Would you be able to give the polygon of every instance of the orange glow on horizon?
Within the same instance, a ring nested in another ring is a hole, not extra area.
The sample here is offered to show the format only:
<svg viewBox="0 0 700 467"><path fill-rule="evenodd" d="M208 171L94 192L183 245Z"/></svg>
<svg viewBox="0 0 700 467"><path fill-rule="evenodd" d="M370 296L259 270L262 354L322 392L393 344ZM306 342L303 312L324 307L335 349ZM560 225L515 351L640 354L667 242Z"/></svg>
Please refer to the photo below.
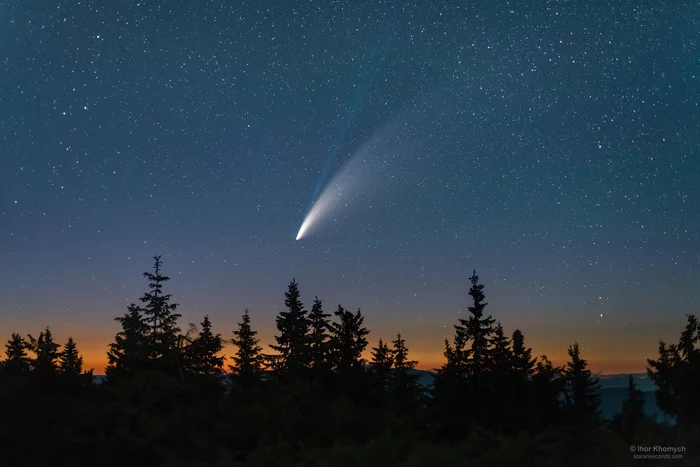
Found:
<svg viewBox="0 0 700 467"><path fill-rule="evenodd" d="M532 348L532 357L538 357L544 354L557 366L564 366L568 359L567 348L577 340L593 374L646 373L647 358L656 358L659 338L669 342L676 342L683 327L682 322L669 319L664 325L653 324L633 326L622 324L609 323L606 329L584 329L576 327L555 327L540 323L531 327L515 322L525 335L526 346ZM367 360L371 359L371 349L376 346L380 336L389 346L399 330L408 344L410 358L418 361L417 369L432 371L444 363L444 338L452 339L453 329L449 326L434 324L413 325L406 323L398 324L381 316L367 316L366 325L370 332L368 338L369 344L363 356ZM103 326L103 317L90 317L83 326L50 326L56 342L62 345L70 335L75 339L79 350L83 357L85 370L94 369L94 374L103 375L107 360L107 349L119 327L116 322ZM258 315L253 317L253 328L258 329L264 354L270 352L268 344L274 342L273 335L277 333L274 322ZM5 322L0 330L0 338L5 342L15 330L25 336L29 333L35 336L45 327L16 322ZM240 316L213 316L215 332L219 332L226 342L231 338L231 330L236 329ZM231 363L230 358L236 351L232 344L226 344L223 353L226 358L225 369ZM198 321L202 317L184 316L182 322ZM509 336L515 327L509 328L505 326L505 331Z"/></svg>
<svg viewBox="0 0 700 467"><path fill-rule="evenodd" d="M646 373L646 356L628 360L613 360L589 361L589 367L594 374L608 375L619 374ZM107 364L106 351L103 355L83 353L84 362L83 366L85 370L94 369L94 375L105 375L104 370ZM432 372L443 365L444 361L443 355L441 354L429 355L418 363L417 369ZM568 356L563 353L560 355L547 355L555 366L565 366ZM224 353L226 357L224 367L228 372L228 365L232 364L232 360L230 357L235 351L234 346L230 345L225 348ZM362 356L367 360L371 359L371 355L369 351Z"/></svg>

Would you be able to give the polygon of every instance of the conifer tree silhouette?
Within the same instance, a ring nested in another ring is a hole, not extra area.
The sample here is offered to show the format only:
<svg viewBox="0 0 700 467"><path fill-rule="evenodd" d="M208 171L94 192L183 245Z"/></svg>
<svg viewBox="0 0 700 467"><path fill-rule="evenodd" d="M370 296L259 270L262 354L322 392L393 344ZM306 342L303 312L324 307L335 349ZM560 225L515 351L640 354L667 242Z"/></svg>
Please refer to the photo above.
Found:
<svg viewBox="0 0 700 467"><path fill-rule="evenodd" d="M635 431L643 419L645 419L644 408L645 399L644 393L637 388L632 375L628 375L628 380L627 395L622 404L622 411L613 418L611 425L619 431L627 442L632 442Z"/></svg>
<svg viewBox="0 0 700 467"><path fill-rule="evenodd" d="M309 337L310 323L307 317L307 313L300 299L300 294L297 282L293 278L285 295L285 304L287 311L280 312L276 319L276 324L280 334L274 337L277 344L270 344L271 348L279 354L272 361L272 368L280 376L300 376L309 364Z"/></svg>
<svg viewBox="0 0 700 467"><path fill-rule="evenodd" d="M462 379L466 377L466 361L464 358L464 349L463 340L459 338L463 335L459 333L455 335L455 344L454 348L446 337L444 340L444 345L445 349L443 353L446 361L436 372L438 377L453 380Z"/></svg>
<svg viewBox="0 0 700 467"><path fill-rule="evenodd" d="M489 339L493 331L494 319L489 315L484 317L484 311L487 304L484 300L485 296L483 291L484 287L480 282L475 270L470 278L471 287L469 293L473 300L473 304L467 308L471 314L468 319L459 319L460 324L455 326L456 332L456 345L469 342L471 346L464 350L467 372L469 376L473 378L473 383L479 384L479 378L487 371L488 363Z"/></svg>
<svg viewBox="0 0 700 467"><path fill-rule="evenodd" d="M687 315L687 324L681 334L678 344L667 345L664 341L660 341L658 347L658 360L648 359L647 375L657 386L655 397L659 408L669 417L674 417L679 425L686 428L700 425L700 368L700 348L695 347L700 340L700 326L695 315Z"/></svg>
<svg viewBox="0 0 700 467"><path fill-rule="evenodd" d="M534 372L537 359L532 357L532 348L525 348L524 336L521 330L517 329L512 333L512 349L514 360L513 366L515 371L530 380Z"/></svg>
<svg viewBox="0 0 700 467"><path fill-rule="evenodd" d="M174 373L177 367L178 339L180 331L176 321L182 316L174 312L179 304L170 303L171 295L162 293L163 283L171 279L161 274L162 263L159 256L154 256L154 274L145 271L142 275L148 279L150 291L145 293L140 299L143 304L143 320L148 324L149 358L157 367Z"/></svg>
<svg viewBox="0 0 700 467"><path fill-rule="evenodd" d="M587 361L581 357L579 343L574 343L568 350L570 360L567 364L565 374L567 389L567 412L573 422L579 425L590 424L597 427L601 424L600 405L600 385L598 379L592 377L591 371L587 366Z"/></svg>
<svg viewBox="0 0 700 467"><path fill-rule="evenodd" d="M503 328L499 321L493 329L493 335L490 340L491 346L488 353L489 355L488 368L497 375L502 376L506 375L511 372L513 368L514 358L510 340L505 336Z"/></svg>
<svg viewBox="0 0 700 467"><path fill-rule="evenodd" d="M546 355L542 355L537 361L532 378L532 405L533 425L540 428L550 422L559 421L562 402L566 388L566 379L564 369L553 365Z"/></svg>
<svg viewBox="0 0 700 467"><path fill-rule="evenodd" d="M531 349L525 347L523 333L517 329L512 333L513 338L509 341L505 336L500 322L498 322L492 338L492 347L491 351L495 389L493 396L498 399L492 403L497 407L506 429L512 432L528 428L538 416L537 397L533 382L536 360L531 357Z"/></svg>
<svg viewBox="0 0 700 467"><path fill-rule="evenodd" d="M401 374L409 372L414 369L418 362L416 361L409 360L408 355L408 350L405 339L398 332L396 339L392 341L393 346L392 351L394 364L395 374Z"/></svg>
<svg viewBox="0 0 700 467"><path fill-rule="evenodd" d="M58 372L62 382L70 389L90 387L92 384L93 369L83 373L83 358L79 352L76 344L72 337L69 337L63 348L59 354Z"/></svg>
<svg viewBox="0 0 700 467"><path fill-rule="evenodd" d="M370 332L363 326L364 319L359 308L354 314L339 305L334 314L337 320L331 324L331 334L332 358L333 366L341 382L345 382L349 385L360 383L364 375L364 362L361 357L362 353L368 344L366 337Z"/></svg>
<svg viewBox="0 0 700 467"><path fill-rule="evenodd" d="M187 347L186 351L187 369L195 375L213 377L223 373L223 367L224 357L219 355L223 349L223 342L220 334L214 334L212 330L212 325L208 315L205 315L201 324L201 329L196 339Z"/></svg>
<svg viewBox="0 0 700 467"><path fill-rule="evenodd" d="M12 333L11 337L5 345L6 349L6 359L2 363L2 373L5 375L19 375L28 373L32 365L31 358L28 356L27 351L30 347L29 343L18 333Z"/></svg>
<svg viewBox="0 0 700 467"><path fill-rule="evenodd" d="M455 325L455 344L453 348L448 339L444 339L444 351L445 363L439 368L435 369L435 376L430 390L431 398L431 405L436 421L436 433L438 438L453 442L462 438L466 431L470 414L468 412L464 395L467 393L466 377L467 377L464 334L459 332L458 325Z"/></svg>
<svg viewBox="0 0 700 467"><path fill-rule="evenodd" d="M444 354L446 361L436 372L431 391L432 398L431 403L441 426L441 435L453 440L461 439L465 434L470 420L479 419L485 410L484 406L474 402L484 396L480 393L490 387L484 377L491 366L490 341L495 320L490 316L484 316L485 302L484 286L479 283L479 278L474 270L470 280L471 286L468 294L472 297L472 305L468 307L470 314L468 319L460 318L454 328L454 347L446 338L444 342L445 349Z"/></svg>
<svg viewBox="0 0 700 467"><path fill-rule="evenodd" d="M644 393L636 387L633 376L629 375L628 380L627 397L623 404L621 415L626 418L627 418L631 421L636 423L644 417Z"/></svg>
<svg viewBox="0 0 700 467"><path fill-rule="evenodd" d="M113 383L120 377L131 378L140 369L146 365L149 355L149 334L150 329L143 317L141 308L132 303L124 316L114 319L121 324L122 330L116 334L114 342L110 344L108 354L108 365L106 369L107 380Z"/></svg>
<svg viewBox="0 0 700 467"><path fill-rule="evenodd" d="M75 342L72 337L69 337L63 349L59 355L59 363L58 367L60 375L71 377L76 377L82 374L83 358L79 353Z"/></svg>
<svg viewBox="0 0 700 467"><path fill-rule="evenodd" d="M44 331L42 331L36 339L30 335L28 337L29 343L29 347L36 355L32 367L32 372L40 385L45 386L51 384L55 379L58 374L59 345L54 342L52 334L48 326Z"/></svg>
<svg viewBox="0 0 700 467"><path fill-rule="evenodd" d="M310 365L316 375L322 374L330 370L329 358L330 350L329 338L330 322L329 320L330 314L324 313L322 301L316 296L311 310L309 314L310 335L309 338Z"/></svg>
<svg viewBox="0 0 700 467"><path fill-rule="evenodd" d="M466 332L460 324L453 325L455 329L454 342L454 348L446 337L444 343L444 350L443 354L446 360L445 364L439 369L435 371L440 375L451 378L465 379L468 375L467 341Z"/></svg>
<svg viewBox="0 0 700 467"><path fill-rule="evenodd" d="M253 330L251 326L251 320L248 309L246 308L241 321L238 325L238 329L233 331L234 337L230 340L237 348L236 354L232 357L234 364L229 367L233 374L236 375L241 385L246 386L252 385L259 380L262 370L264 359L262 353L262 347L258 345L260 340L256 337L257 331Z"/></svg>
<svg viewBox="0 0 700 467"><path fill-rule="evenodd" d="M408 353L408 346L399 332L396 339L392 341L393 346L392 351L394 366L391 372L390 385L397 407L402 411L408 410L416 407L420 400L420 388L418 382L419 377L414 371L418 361L409 360Z"/></svg>
<svg viewBox="0 0 700 467"><path fill-rule="evenodd" d="M370 361L372 378L375 389L381 393L385 393L389 388L390 373L393 365L393 356L391 351L387 344L380 338L377 347L372 348L372 360Z"/></svg>
<svg viewBox="0 0 700 467"><path fill-rule="evenodd" d="M493 330L487 355L486 368L487 372L480 377L485 381L480 387L484 390L477 396L482 400L482 405L476 413L482 412L483 406L489 406L488 415L484 415L483 426L497 428L509 433L517 431L524 422L524 418L520 412L523 404L529 402L523 396L526 389L525 381L518 378L514 370L514 356L511 346L511 342L505 334L501 323L497 322Z"/></svg>

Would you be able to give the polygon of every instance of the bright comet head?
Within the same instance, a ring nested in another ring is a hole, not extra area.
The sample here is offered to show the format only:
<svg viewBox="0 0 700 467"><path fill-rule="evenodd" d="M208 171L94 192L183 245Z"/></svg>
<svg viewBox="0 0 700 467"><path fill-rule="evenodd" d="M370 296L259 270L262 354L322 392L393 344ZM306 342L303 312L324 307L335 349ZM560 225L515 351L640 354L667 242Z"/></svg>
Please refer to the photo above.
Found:
<svg viewBox="0 0 700 467"><path fill-rule="evenodd" d="M305 218L300 228L295 240L299 240L308 233L308 231L313 224L317 221L321 214L321 213L329 211L329 208L332 203L332 198L330 200L326 192L326 196L322 195L315 203Z"/></svg>

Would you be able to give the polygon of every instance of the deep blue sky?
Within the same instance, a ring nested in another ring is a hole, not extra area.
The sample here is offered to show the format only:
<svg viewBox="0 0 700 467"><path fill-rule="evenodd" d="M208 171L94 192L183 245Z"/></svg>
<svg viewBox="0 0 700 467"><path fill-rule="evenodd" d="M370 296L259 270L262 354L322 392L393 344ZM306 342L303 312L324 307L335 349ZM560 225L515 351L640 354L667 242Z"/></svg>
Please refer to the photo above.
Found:
<svg viewBox="0 0 700 467"><path fill-rule="evenodd" d="M569 344L578 339L596 371L640 371L660 338L676 340L687 312L697 313L700 300L700 6L695 2L489 2L479 6L457 2L236 2L184 1L49 2L0 0L0 333L35 333L48 324L62 340L72 333L94 367L103 364L105 347L118 328L112 320L147 289L141 273L151 268L153 254L162 254L171 292L183 313L182 327L209 312L217 331L228 337L245 306L268 344L288 281L296 276L307 305L317 293L328 307L363 308L372 344L401 330L416 358L429 367L441 363L442 341L468 304L468 277L475 268L485 284L489 311L510 330L520 326L533 350L561 361ZM365 183L369 195L358 199L300 242L294 238L317 191L367 143L382 139L372 160L379 177Z"/></svg>

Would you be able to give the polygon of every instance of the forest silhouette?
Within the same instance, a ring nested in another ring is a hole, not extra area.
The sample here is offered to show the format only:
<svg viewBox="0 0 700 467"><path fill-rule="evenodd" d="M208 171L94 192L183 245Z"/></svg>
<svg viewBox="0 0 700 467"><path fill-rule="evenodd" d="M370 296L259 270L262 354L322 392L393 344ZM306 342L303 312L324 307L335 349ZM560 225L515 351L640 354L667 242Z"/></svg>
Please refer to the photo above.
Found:
<svg viewBox="0 0 700 467"><path fill-rule="evenodd" d="M658 355L648 361L647 374L656 386L656 402L668 419L660 422L644 413L644 397L631 376L621 412L609 421L600 416L600 383L592 374L577 342L568 347L568 364L558 368L544 356L535 357L520 329L507 336L500 322L487 312L486 296L475 270L470 280L468 318L456 321L452 339L445 339L444 364L435 371L431 387L420 385L409 343L400 335L371 338L361 310L351 311L339 305L330 314L316 295L309 311L302 301L299 284L292 279L284 298L285 309L276 318L277 334L268 354L262 346L247 308L236 328L223 335L215 333L209 317L184 331L179 326L178 306L167 291L160 257L156 255L153 272L143 273L149 286L138 304L131 304L124 315L114 319L122 326L109 347L105 382L96 385L91 371L84 371L77 343L71 338L63 345L56 343L49 327L35 337L12 333L0 364L0 466L66 465L135 466L560 466L700 465L700 327L695 316L690 315L677 343L659 342ZM234 344L236 351L228 368L221 353L225 342ZM370 362L361 356L370 347Z"/></svg>

